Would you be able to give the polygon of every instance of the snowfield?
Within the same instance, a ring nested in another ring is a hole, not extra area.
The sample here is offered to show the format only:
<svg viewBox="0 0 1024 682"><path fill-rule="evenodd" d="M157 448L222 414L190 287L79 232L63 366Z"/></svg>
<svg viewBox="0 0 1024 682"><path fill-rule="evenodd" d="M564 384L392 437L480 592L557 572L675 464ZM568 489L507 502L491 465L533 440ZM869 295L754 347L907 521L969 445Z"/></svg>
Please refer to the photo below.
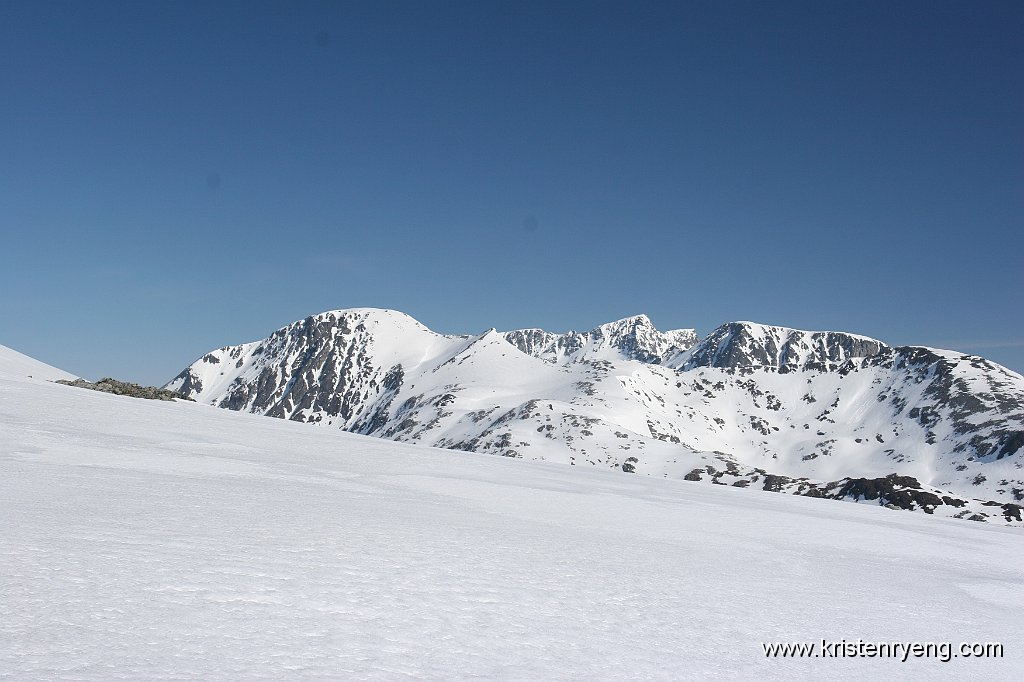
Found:
<svg viewBox="0 0 1024 682"><path fill-rule="evenodd" d="M5 348L0 350L0 678L18 679L730 679L1015 679L1024 665L1021 618L1024 613L1024 536L1022 530L824 500L416 446L188 403L144 401L47 383ZM869 658L767 659L761 642L818 642L822 640L885 642L1001 642L1004 657L900 660Z"/></svg>

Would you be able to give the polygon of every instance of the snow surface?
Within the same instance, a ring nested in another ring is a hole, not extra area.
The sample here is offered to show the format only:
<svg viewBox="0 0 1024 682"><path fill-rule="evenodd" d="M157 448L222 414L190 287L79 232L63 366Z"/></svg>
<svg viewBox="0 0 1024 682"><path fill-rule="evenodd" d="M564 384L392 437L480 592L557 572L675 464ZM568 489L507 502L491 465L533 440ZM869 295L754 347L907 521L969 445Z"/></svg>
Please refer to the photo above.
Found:
<svg viewBox="0 0 1024 682"><path fill-rule="evenodd" d="M0 645L0 678L31 679L765 679L1016 679L1024 662L1020 623L1024 610L1024 537L1019 530L788 495L753 494L739 489L413 446L183 402L145 401L13 378L0 373ZM1004 643L1006 656L998 659L803 659L765 659L761 642L837 640Z"/></svg>
<svg viewBox="0 0 1024 682"><path fill-rule="evenodd" d="M41 362L0 344L0 377L18 380L34 380L52 381L63 379L71 380L77 378L76 376Z"/></svg>

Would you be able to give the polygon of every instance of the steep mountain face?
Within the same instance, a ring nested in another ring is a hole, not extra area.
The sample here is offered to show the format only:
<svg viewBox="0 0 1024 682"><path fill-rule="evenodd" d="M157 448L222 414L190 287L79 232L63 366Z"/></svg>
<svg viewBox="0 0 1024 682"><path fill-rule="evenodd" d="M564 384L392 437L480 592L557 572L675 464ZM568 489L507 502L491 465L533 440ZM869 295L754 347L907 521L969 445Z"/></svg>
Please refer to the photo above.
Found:
<svg viewBox="0 0 1024 682"><path fill-rule="evenodd" d="M166 386L202 403L392 439L515 457L619 468L630 472L816 496L861 500L949 516L1018 524L1024 499L1024 377L979 357L919 347L891 347L876 340L846 333L801 331L746 322L727 323L699 341L693 329L659 332L645 315L629 318L582 333L555 334L535 329L457 337L437 334L402 313L371 308L325 312L282 328L263 341L222 348L201 357Z"/></svg>
<svg viewBox="0 0 1024 682"><path fill-rule="evenodd" d="M834 369L840 364L848 360L876 355L885 347L880 341L847 333L825 332L808 332L747 322L736 322L721 326L697 346L682 365L681 369L693 369L697 367L771 369L782 372L810 369Z"/></svg>

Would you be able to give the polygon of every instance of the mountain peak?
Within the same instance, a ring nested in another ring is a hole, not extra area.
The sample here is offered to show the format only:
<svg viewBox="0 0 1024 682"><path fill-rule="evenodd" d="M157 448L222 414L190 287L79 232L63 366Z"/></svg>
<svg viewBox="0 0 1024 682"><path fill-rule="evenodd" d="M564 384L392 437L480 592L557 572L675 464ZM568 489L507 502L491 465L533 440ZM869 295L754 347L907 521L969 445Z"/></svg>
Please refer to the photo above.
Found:
<svg viewBox="0 0 1024 682"><path fill-rule="evenodd" d="M569 363L584 360L624 358L655 364L659 364L693 346L697 340L696 332L691 329L674 330L669 332L659 332L646 314L640 314L599 325L588 332L569 331L563 334L557 334L538 329L520 329L504 333L507 341L525 353L555 363Z"/></svg>
<svg viewBox="0 0 1024 682"><path fill-rule="evenodd" d="M331 310L308 316L305 320L328 321L344 321L352 323L359 323L388 324L414 327L426 330L426 326L408 314L397 310L367 307L352 308Z"/></svg>
<svg viewBox="0 0 1024 682"><path fill-rule="evenodd" d="M654 329L655 327L653 323L647 315L641 313L599 325L596 329L617 328L634 328L641 327Z"/></svg>
<svg viewBox="0 0 1024 682"><path fill-rule="evenodd" d="M853 358L863 358L876 355L888 348L884 343L868 337L844 332L820 331L806 331L746 321L738 321L722 324L691 350L683 361L683 368L708 367L733 368L745 367L756 368L773 368L784 372L795 369L834 366Z"/></svg>

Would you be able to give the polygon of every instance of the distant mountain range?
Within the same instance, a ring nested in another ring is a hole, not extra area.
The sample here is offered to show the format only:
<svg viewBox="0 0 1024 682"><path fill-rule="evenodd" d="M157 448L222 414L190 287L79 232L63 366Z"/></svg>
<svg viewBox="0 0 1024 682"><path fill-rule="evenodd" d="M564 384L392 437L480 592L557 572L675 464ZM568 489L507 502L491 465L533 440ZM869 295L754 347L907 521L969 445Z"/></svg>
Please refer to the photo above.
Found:
<svg viewBox="0 0 1024 682"><path fill-rule="evenodd" d="M603 325L590 331L555 334L535 328L458 337L435 333L402 312L374 309L328 311L288 325L263 340L212 350L184 370L164 387L201 403L396 440L512 457L620 469L627 472L822 497L857 500L967 519L1019 523L1024 502L1024 377L981 357L916 346L892 347L872 338L837 332L810 332L746 322L724 324L701 340L693 329L659 332L643 314Z"/></svg>

